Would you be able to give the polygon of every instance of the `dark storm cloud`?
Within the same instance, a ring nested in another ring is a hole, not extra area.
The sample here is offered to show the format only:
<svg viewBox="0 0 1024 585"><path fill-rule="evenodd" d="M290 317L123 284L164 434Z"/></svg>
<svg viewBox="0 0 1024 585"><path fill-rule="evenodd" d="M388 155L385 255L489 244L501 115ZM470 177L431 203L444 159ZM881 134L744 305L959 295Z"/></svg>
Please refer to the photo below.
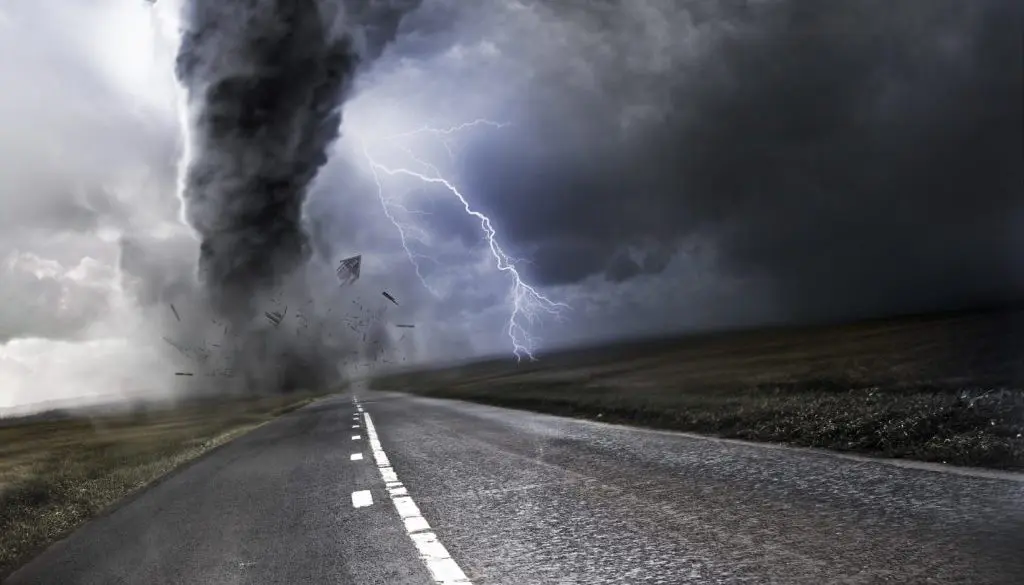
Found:
<svg viewBox="0 0 1024 585"><path fill-rule="evenodd" d="M620 248L605 265L605 275L606 280L617 283L625 281L642 274L660 274L666 269L674 254L674 249L667 246L651 247L639 253L640 259L635 258L628 250Z"/></svg>
<svg viewBox="0 0 1024 585"><path fill-rule="evenodd" d="M343 4L346 12L346 20L350 23L348 27L356 40L358 52L364 60L375 60L394 39L398 33L404 17L417 9L422 0L379 0L372 2L361 0L344 0Z"/></svg>
<svg viewBox="0 0 1024 585"><path fill-rule="evenodd" d="M612 257L607 266L606 274L606 278L613 282L623 282L641 273L641 267L630 255L627 251L621 250Z"/></svg>
<svg viewBox="0 0 1024 585"><path fill-rule="evenodd" d="M1024 293L1024 270L1013 265L1011 217L1020 217L1024 179L1022 150L1020 8L1003 1L903 0L898 2L792 0L738 3L692 15L688 21L705 33L702 48L662 73L638 72L625 60L608 64L606 52L584 47L563 61L591 61L592 84L585 90L539 68L535 90L523 102L518 138L474 144L466 158L467 186L480 196L480 206L495 215L512 253L533 259L524 269L542 284L565 284L602 272L613 282L664 269L672 256L667 246L699 232L715 250L719 270L757 281L758 293L770 295L784 316L797 319L843 316L868 312L923 309L1005 299ZM621 38L615 20L587 25L596 39ZM640 104L651 116L621 130L627 109ZM578 20L585 9L572 5L561 17ZM654 250L634 260L623 249ZM672 43L684 43L694 30L678 32ZM678 13L682 4L651 3Z"/></svg>

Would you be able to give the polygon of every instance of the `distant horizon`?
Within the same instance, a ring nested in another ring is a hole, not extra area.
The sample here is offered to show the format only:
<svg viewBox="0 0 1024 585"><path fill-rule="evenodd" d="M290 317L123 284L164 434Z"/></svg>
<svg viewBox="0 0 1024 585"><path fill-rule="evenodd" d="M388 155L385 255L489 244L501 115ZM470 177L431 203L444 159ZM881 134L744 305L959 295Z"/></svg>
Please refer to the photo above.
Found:
<svg viewBox="0 0 1024 585"><path fill-rule="evenodd" d="M892 314L839 320L799 323L767 323L752 326L718 327L695 329L683 332L632 336L585 343L557 346L537 353L537 361L542 362L546 356L570 353L574 351L637 345L648 343L670 342L719 334L737 334L787 330L821 329L891 320L906 320L921 318L1005 312L1024 312L1024 299L999 302L981 303L961 307L919 311L897 312ZM389 370L395 372L412 372L497 361L515 361L514 357L507 354L496 353L457 360L449 360L426 366L422 364L406 366ZM529 363L526 359L522 363Z"/></svg>
<svg viewBox="0 0 1024 585"><path fill-rule="evenodd" d="M582 351L663 343L723 334L737 334L791 330L821 329L891 320L909 320L917 318L936 318L944 316L1024 312L1024 299L929 311L897 313L881 316L803 324L771 324L703 329L669 334L628 337L590 343L555 347L537 354L537 362L542 364L545 358ZM129 397L122 394L111 393L100 395L50 399L8 407L0 407L0 421L9 421L65 411L79 411L99 408L104 414L140 404L155 405L162 403L173 403L180 399L201 398L201 394L174 396L140 394ZM515 358L506 354L494 354L456 360L449 360L428 364L420 364L384 369L378 373L361 372L345 377L346 382L364 381L379 375L441 369L494 362L513 362Z"/></svg>

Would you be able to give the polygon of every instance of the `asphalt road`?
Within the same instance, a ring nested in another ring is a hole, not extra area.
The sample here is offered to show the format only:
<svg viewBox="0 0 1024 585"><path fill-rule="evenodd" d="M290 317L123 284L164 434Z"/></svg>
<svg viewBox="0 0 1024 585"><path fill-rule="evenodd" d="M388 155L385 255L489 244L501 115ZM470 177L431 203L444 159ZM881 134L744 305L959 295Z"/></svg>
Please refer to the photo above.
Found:
<svg viewBox="0 0 1024 585"><path fill-rule="evenodd" d="M1021 476L935 470L826 454L621 427L455 402L362 392L358 408L349 395L325 400L285 416L209 454L94 521L52 547L9 579L10 584L343 584L468 583L481 584L874 583L1024 583L1024 480Z"/></svg>

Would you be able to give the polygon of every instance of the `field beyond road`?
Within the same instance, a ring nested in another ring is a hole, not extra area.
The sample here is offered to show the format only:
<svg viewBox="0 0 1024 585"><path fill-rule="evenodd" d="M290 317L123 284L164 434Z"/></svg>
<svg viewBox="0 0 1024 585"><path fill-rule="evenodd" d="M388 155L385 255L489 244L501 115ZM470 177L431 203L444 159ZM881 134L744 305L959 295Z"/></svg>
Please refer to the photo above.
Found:
<svg viewBox="0 0 1024 585"><path fill-rule="evenodd" d="M53 416L39 415L18 419L0 420L0 581L48 545L127 495L143 487L184 463L275 417L308 403L319 395L291 394L287 395L187 402L176 407L114 415L77 416L72 412Z"/></svg>
<svg viewBox="0 0 1024 585"><path fill-rule="evenodd" d="M1024 470L1024 311L988 311L951 313L870 321L840 326L720 333L563 351L541 356L537 363L498 359L441 369L410 371L375 378L372 388L459 399L568 416L729 437L970 466Z"/></svg>

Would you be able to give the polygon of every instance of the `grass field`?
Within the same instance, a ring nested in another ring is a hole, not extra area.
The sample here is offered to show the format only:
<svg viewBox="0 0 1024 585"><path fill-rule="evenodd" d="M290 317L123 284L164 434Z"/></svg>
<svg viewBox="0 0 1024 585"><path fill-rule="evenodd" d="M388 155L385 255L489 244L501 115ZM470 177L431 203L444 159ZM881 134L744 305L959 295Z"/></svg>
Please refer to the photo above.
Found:
<svg viewBox="0 0 1024 585"><path fill-rule="evenodd" d="M187 403L174 408L86 418L37 416L19 420L5 420L0 427L0 580L51 543L122 498L157 479L178 466L274 417L304 405L316 397L309 394Z"/></svg>
<svg viewBox="0 0 1024 585"><path fill-rule="evenodd" d="M1024 469L1024 311L992 311L981 313L954 313L873 321L841 326L724 333L565 351L544 356L537 362L518 365L512 360L490 360L451 368L393 374L374 379L373 387L613 422L896 457L1007 469Z"/></svg>

